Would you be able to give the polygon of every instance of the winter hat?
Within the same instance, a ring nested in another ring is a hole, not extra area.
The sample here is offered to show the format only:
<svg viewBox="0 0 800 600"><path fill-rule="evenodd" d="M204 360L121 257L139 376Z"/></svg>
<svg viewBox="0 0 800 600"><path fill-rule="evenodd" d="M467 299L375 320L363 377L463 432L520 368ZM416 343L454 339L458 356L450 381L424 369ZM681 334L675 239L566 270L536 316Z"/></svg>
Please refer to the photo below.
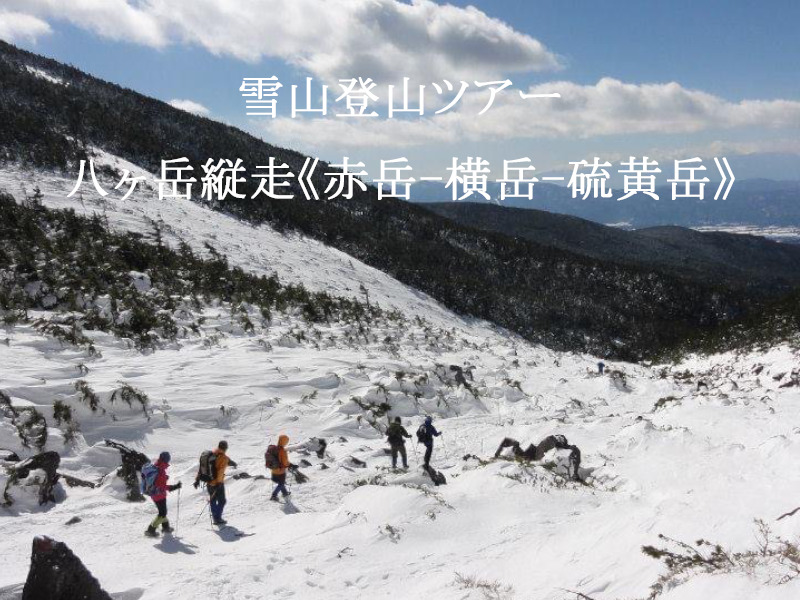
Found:
<svg viewBox="0 0 800 600"><path fill-rule="evenodd" d="M398 416L394 418L395 423L401 424L401 417Z"/></svg>
<svg viewBox="0 0 800 600"><path fill-rule="evenodd" d="M279 446L285 446L287 445L289 441L289 437L284 434L279 436L279 438L278 442Z"/></svg>
<svg viewBox="0 0 800 600"><path fill-rule="evenodd" d="M223 440L219 442L218 447L220 449L224 451L228 449L228 445L227 441Z"/></svg>
<svg viewBox="0 0 800 600"><path fill-rule="evenodd" d="M432 423L432 416L427 416L425 419L425 423L429 424Z"/></svg>
<svg viewBox="0 0 800 600"><path fill-rule="evenodd" d="M159 458L158 460L163 463L169 464L171 460L171 456L169 452L164 451L160 453Z"/></svg>

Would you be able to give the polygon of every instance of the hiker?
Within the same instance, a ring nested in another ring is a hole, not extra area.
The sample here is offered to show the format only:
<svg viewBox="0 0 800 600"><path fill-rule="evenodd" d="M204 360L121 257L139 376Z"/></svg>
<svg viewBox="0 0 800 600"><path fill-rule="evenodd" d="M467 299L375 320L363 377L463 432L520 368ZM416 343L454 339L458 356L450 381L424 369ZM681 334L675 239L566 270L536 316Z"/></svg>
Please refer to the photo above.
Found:
<svg viewBox="0 0 800 600"><path fill-rule="evenodd" d="M570 445L566 437L562 435L552 435L543 439L538 446L531 443L525 450L522 450L520 443L512 438L504 438L493 457L498 458L505 448L511 448L515 457L527 461L539 461L552 449L559 449L570 450L570 454L568 459L573 479L580 480L579 474L579 470L581 459L581 453L577 446Z"/></svg>
<svg viewBox="0 0 800 600"><path fill-rule="evenodd" d="M181 481L174 485L168 485L167 483L169 476L166 472L169 466L171 458L170 453L165 451L160 453L158 460L152 465L156 470L153 476L152 482L148 485L148 476L143 474L145 490L150 496L156 505L158 513L156 518L152 521L145 533L148 537L158 537L157 529L160 524L164 533L170 533L174 530L170 525L167 515L167 493L177 490L180 490L182 486Z"/></svg>
<svg viewBox="0 0 800 600"><path fill-rule="evenodd" d="M226 503L225 485L224 484L226 468L230 465L236 468L236 463L227 456L228 442L222 439L213 453L213 478L206 484L209 497L209 502L213 523L216 525L225 525L227 522L221 517Z"/></svg>
<svg viewBox="0 0 800 600"><path fill-rule="evenodd" d="M411 438L411 436L402 425L401 417L397 416L387 429L387 438L391 448L392 469L397 469L397 460L398 454L401 456L404 470L408 468L407 459L407 454L405 444L405 438Z"/></svg>
<svg viewBox="0 0 800 600"><path fill-rule="evenodd" d="M441 432L437 431L433 425L431 416L427 416L424 422L417 431L418 443L421 443L425 445L426 449L424 457L424 467L426 470L430 467L430 463L433 447L433 438L441 435Z"/></svg>
<svg viewBox="0 0 800 600"><path fill-rule="evenodd" d="M277 484L271 495L270 500L276 502L278 501L278 493L281 493L285 499L292 494L286 489L286 472L292 466L288 458L288 454L285 447L288 443L289 439L288 435L283 434L279 436L278 443L274 458L274 466L271 467L271 480Z"/></svg>

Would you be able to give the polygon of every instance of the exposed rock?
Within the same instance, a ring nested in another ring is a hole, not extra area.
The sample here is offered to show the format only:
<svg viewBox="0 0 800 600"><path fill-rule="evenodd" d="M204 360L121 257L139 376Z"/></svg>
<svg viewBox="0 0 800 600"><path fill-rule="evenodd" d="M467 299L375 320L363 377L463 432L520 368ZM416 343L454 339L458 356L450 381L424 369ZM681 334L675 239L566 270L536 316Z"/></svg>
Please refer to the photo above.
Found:
<svg viewBox="0 0 800 600"><path fill-rule="evenodd" d="M71 518L64 524L68 526L82 522L82 518L76 516Z"/></svg>
<svg viewBox="0 0 800 600"><path fill-rule="evenodd" d="M778 388L785 388L797 386L800 386L800 370L794 369L789 376L789 380L781 384Z"/></svg>
<svg viewBox="0 0 800 600"><path fill-rule="evenodd" d="M119 450L122 459L122 463L117 472L117 475L124 480L128 489L127 499L131 501L144 501L145 499L140 490L140 485L138 474L143 466L149 462L148 457L143 454L115 441L106 439L104 443L108 446Z"/></svg>
<svg viewBox="0 0 800 600"><path fill-rule="evenodd" d="M626 374L620 370L615 369L608 372L611 379L612 385L620 391L628 392L632 391L628 385Z"/></svg>
<svg viewBox="0 0 800 600"><path fill-rule="evenodd" d="M8 450L4 449L0 449L0 460L8 462L19 462L20 460L19 456L15 452Z"/></svg>
<svg viewBox="0 0 800 600"><path fill-rule="evenodd" d="M462 367L457 365L450 365L449 369L453 374L454 379L457 385L463 385L466 389L471 389L470 385L465 377L464 371ZM470 378L473 376L469 373Z"/></svg>
<svg viewBox="0 0 800 600"><path fill-rule="evenodd" d="M23 583L19 583L6 586L0 587L0 600L20 600L22 596L24 585Z"/></svg>
<svg viewBox="0 0 800 600"><path fill-rule="evenodd" d="M65 544L43 536L37 536L33 542L30 570L23 591L22 600L111 600L111 596L105 592L97 581L79 559Z"/></svg>
<svg viewBox="0 0 800 600"><path fill-rule="evenodd" d="M34 447L41 451L46 446L48 435L47 423L45 418L36 408L29 406L19 408L14 406L9 395L0 390L0 415L8 419L15 428L22 444L26 448Z"/></svg>
<svg viewBox="0 0 800 600"><path fill-rule="evenodd" d="M322 438L318 438L319 446L316 452L318 458L322 459L324 457L327 446L327 444L326 440Z"/></svg>
<svg viewBox="0 0 800 600"><path fill-rule="evenodd" d="M131 284L135 287L137 291L142 292L146 292L150 290L152 286L151 278L148 274L134 271L130 271L129 275L131 279Z"/></svg>
<svg viewBox="0 0 800 600"><path fill-rule="evenodd" d="M98 484L88 481L69 475L59 473L59 475L68 487L85 487L93 489L97 487Z"/></svg>
<svg viewBox="0 0 800 600"><path fill-rule="evenodd" d="M300 471L295 465L289 467L289 472L294 476L296 483L300 484L308 482L308 477Z"/></svg>
<svg viewBox="0 0 800 600"><path fill-rule="evenodd" d="M37 493L39 506L56 500L54 490L59 478L57 471L60 461L60 455L54 451L49 451L34 456L18 463L9 469L10 475L3 492L3 501L6 506L15 503L10 493L12 486L29 485L33 485L38 487ZM32 481L26 481L32 476Z"/></svg>
<svg viewBox="0 0 800 600"><path fill-rule="evenodd" d="M550 452L554 450L562 450L566 451L563 456L555 456L553 466L575 480L580 480L581 451L577 446L570 444L564 435L552 435L545 438L537 445L530 444L524 451L519 442L511 438L504 438L496 450L494 457L498 459L505 448L511 448L516 459L527 461L541 461Z"/></svg>
<svg viewBox="0 0 800 600"><path fill-rule="evenodd" d="M446 477L441 471L437 471L428 465L427 467L423 467L423 471L428 475L435 486L446 485Z"/></svg>

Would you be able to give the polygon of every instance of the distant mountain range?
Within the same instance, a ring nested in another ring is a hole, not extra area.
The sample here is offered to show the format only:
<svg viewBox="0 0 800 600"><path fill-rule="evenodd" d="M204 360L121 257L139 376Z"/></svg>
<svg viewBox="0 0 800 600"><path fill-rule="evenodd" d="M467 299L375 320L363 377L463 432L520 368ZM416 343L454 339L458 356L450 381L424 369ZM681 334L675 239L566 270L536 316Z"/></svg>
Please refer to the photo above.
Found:
<svg viewBox="0 0 800 600"><path fill-rule="evenodd" d="M743 182L749 180L763 180L779 182L791 181L800 183L800 155L796 154L775 152L762 152L747 154L727 154L723 152L718 152L716 158L726 157L736 178L737 182ZM706 167L704 175L711 180L710 184L715 186L722 179L714 161L714 156L701 156ZM610 185L615 188L621 188L624 183L624 174L619 173L620 161L609 161L613 164L608 170L610 176L609 181ZM674 161L661 158L659 166L663 172L657 177L662 183L673 176ZM539 176L565 176L564 186L572 174L571 164L567 169L540 172ZM687 154L679 158L692 158L696 155Z"/></svg>
<svg viewBox="0 0 800 600"><path fill-rule="evenodd" d="M576 216L600 223L622 225L635 228L668 225L676 225L688 227L739 224L762 226L800 226L800 181L775 181L763 179L740 180L736 179L727 200L713 200L716 187L715 183L707 184L705 200L687 199L672 200L671 185L656 187L659 201L643 194L637 194L622 201L618 200L623 194L621 189L615 189L612 199L572 198L571 190L565 186L542 183L534 184L533 199L505 199L501 204L508 207L535 209ZM419 203L442 202L452 201L452 191L439 182L421 182L412 185L412 200ZM500 203L500 184L492 181L488 186L490 201L475 193L464 201L472 202Z"/></svg>
<svg viewBox="0 0 800 600"><path fill-rule="evenodd" d="M672 226L661 226L630 231L602 225L585 219L538 210L515 208L484 203L448 202L425 204L430 210L464 225L530 240L542 245L554 247L601 260L649 266L674 272L683 276L703 277L710 272L733 283L747 280L769 283L800 283L800 245L783 244L755 236L716 232L701 233L687 228Z"/></svg>

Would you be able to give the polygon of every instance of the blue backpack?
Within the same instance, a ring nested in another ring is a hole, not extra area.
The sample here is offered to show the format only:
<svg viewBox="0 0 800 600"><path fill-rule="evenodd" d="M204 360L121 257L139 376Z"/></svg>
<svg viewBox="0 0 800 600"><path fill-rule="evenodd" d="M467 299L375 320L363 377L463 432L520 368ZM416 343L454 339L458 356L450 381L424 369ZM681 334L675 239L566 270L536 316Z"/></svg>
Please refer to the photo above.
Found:
<svg viewBox="0 0 800 600"><path fill-rule="evenodd" d="M159 471L159 470L156 466L149 462L142 467L141 472L142 479L141 484L141 491L143 495L153 496L156 492L155 484Z"/></svg>

